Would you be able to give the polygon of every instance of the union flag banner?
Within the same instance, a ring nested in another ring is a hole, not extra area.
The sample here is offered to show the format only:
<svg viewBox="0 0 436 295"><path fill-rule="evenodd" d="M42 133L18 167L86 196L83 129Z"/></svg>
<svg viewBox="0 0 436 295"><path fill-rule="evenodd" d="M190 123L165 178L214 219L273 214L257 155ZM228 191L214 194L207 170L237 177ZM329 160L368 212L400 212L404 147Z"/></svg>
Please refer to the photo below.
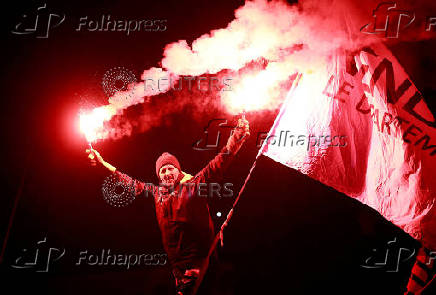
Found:
<svg viewBox="0 0 436 295"><path fill-rule="evenodd" d="M378 43L354 52L338 52L326 59L324 64L311 72L299 74L261 148L260 152L276 161L301 172L377 210L380 214L431 249L436 249L436 182L433 177L436 166L436 121L426 104L423 97L398 61L384 44Z"/></svg>

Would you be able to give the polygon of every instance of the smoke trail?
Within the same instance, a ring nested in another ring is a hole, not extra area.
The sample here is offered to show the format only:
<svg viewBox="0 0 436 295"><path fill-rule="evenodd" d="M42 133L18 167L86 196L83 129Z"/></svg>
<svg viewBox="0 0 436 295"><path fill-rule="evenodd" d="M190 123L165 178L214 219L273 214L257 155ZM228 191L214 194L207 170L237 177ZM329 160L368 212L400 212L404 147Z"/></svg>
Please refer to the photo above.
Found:
<svg viewBox="0 0 436 295"><path fill-rule="evenodd" d="M317 66L323 64L337 50L353 50L373 42L380 42L377 36L360 33L362 25L369 22L378 3L374 0L356 3L350 0L328 0L324 1L306 0L293 5L280 1L255 0L249 1L235 11L235 19L228 24L226 28L215 30L198 38L190 45L184 40L169 44L164 49L161 68L152 68L144 71L141 77L141 82L130 86L128 91L116 93L109 101L109 105L105 106L111 117L134 105L143 103L146 98L164 93L173 89L177 85L183 85L183 76L195 76L210 74L222 79L226 74L232 76L232 91L220 91L210 96L195 100L200 104L218 104L229 112L234 114L243 110L252 111L278 108L288 88L287 82L294 73L299 72L307 73L316 70ZM122 117L115 126L116 130L111 137L116 138L131 134L134 127L138 127L141 131L160 123L160 119L163 115L180 110L188 101L185 91L177 94L174 90L172 94L181 96L177 103L166 109L130 122L123 122ZM170 83L159 85L159 79L169 79ZM397 5L410 6L410 1L403 1ZM219 99L211 99L213 95L218 95Z"/></svg>

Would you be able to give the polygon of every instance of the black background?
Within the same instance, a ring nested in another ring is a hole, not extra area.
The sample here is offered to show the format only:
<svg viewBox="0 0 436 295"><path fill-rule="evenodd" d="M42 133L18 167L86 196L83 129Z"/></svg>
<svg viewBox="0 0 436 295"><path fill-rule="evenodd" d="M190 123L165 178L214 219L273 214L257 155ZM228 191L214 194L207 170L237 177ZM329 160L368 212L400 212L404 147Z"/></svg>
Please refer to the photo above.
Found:
<svg viewBox="0 0 436 295"><path fill-rule="evenodd" d="M233 11L243 3L239 1L103 1L47 2L47 6L66 15L65 23L51 31L48 39L38 39L30 35L15 35L10 32L23 13L34 11L38 2L16 1L3 10L1 83L3 92L1 106L3 187L0 208L0 235L4 240L15 199L20 196L2 265L2 285L5 293L24 294L172 294L172 279L168 267L134 267L129 270L122 266L98 267L75 266L81 250L98 253L104 248L119 253L164 253L151 199L139 199L131 206L120 209L110 207L102 200L101 185L108 172L89 165L85 152L86 144L77 131L77 116L83 96L99 102L106 100L100 82L106 70L121 65L140 75L144 69L158 65L165 44L182 39L190 42L213 29L225 27L234 17ZM318 294L325 292L340 294L403 294L414 259L401 262L399 272L388 272L389 266L379 269L366 269L361 266L374 248L384 252L388 242L397 239L394 249L404 248L417 249L419 244L399 229L386 221L375 211L293 170L261 156L225 235L225 247L219 250L220 261L214 272L215 282L209 279L205 282L206 294ZM183 170L192 173L199 171L217 151L195 151L191 145L203 135L203 129L212 118L237 119L219 109L197 109L194 101L179 112L167 116L164 124L116 141L108 140L94 145L107 160L129 175L151 182L156 181L154 170L155 159L164 151L174 153L180 159ZM401 62L435 115L434 90L434 40L392 45L393 52ZM122 32L75 32L80 16L99 17L103 14L126 18L168 19L166 32L137 32L127 36ZM225 181L234 183L235 191L239 190L256 156L256 133L268 131L278 111L248 114L252 136L242 149L226 174ZM14 269L10 267L24 248L32 248L45 237L49 247L66 249L66 256L51 265L49 273L39 273L29 269ZM173 98L170 94L161 96L151 104L130 108L127 115L146 114L160 107L170 107ZM223 222L233 199L212 199L211 212L217 226ZM215 216L217 211L224 212L222 217Z"/></svg>

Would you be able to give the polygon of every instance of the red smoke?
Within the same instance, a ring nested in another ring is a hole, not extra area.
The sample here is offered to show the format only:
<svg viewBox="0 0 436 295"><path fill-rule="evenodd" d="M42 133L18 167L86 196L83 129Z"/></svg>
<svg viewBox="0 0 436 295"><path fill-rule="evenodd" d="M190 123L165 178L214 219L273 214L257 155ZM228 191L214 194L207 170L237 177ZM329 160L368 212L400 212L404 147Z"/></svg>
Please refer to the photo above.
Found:
<svg viewBox="0 0 436 295"><path fill-rule="evenodd" d="M148 98L171 90L171 85L156 87L157 81L161 78L167 78L176 83L181 76L196 76L212 74L219 78L232 76L231 91L218 91L219 99L215 101L225 108L230 113L235 114L243 110L252 111L278 108L287 92L289 78L296 73L313 73L332 56L336 50L353 50L373 42L380 42L378 35L363 34L360 30L362 26L372 21L373 11L378 5L377 1L361 1L341 0L321 1L307 0L291 5L283 1L272 1L258 0L249 1L235 11L235 19L228 24L226 28L215 30L198 38L189 45L185 39L167 45L164 50L160 68L154 67L144 71L141 77L142 81L131 86L128 91L119 92L109 99L109 104L93 111L96 122L84 125L89 137L99 139L129 135L133 125L141 125L158 124L162 114L154 114L147 118L147 122L133 121L118 122L122 128L114 132L104 130L103 123L130 106L142 103ZM397 1L397 6L412 9L408 1ZM164 112L178 111L185 101L181 100L176 106ZM149 81L155 81L154 87L150 87Z"/></svg>

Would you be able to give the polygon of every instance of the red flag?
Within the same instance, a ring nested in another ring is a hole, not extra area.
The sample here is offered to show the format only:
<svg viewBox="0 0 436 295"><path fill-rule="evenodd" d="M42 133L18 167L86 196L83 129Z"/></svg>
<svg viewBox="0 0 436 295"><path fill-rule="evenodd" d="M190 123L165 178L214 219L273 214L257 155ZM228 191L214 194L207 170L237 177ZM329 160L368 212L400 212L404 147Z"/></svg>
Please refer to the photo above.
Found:
<svg viewBox="0 0 436 295"><path fill-rule="evenodd" d="M384 45L377 44L352 54L339 52L333 57L326 59L324 66L311 73L304 73L289 94L279 114L262 147L262 153L276 161L295 169L360 201L375 209L387 219L404 230L429 248L436 249L436 183L432 178L436 164L436 121L426 105L422 96L398 61Z"/></svg>

